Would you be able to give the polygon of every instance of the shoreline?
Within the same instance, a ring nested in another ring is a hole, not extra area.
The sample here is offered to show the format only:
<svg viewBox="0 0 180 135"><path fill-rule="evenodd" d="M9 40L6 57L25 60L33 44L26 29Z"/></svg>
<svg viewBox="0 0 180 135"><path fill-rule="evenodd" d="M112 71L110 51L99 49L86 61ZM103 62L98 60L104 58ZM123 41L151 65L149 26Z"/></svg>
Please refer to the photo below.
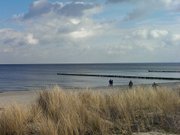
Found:
<svg viewBox="0 0 180 135"><path fill-rule="evenodd" d="M0 88L0 94L6 92L16 92L31 91L36 91L50 89L54 87L55 86L57 86L65 90L83 89L107 89L112 88L125 89L123 88L127 89L128 88L128 84L124 85L113 85L113 87L107 86L109 85L99 86L91 86L87 87L83 86L82 87L78 86L79 87L73 86L61 86L57 84L54 84L54 85L43 87L44 86L37 88L36 87L31 89L13 90L14 89L10 90L1 90ZM156 84L161 87L168 87L173 88L179 86L180 88L180 81L172 81L174 82L170 82L156 83ZM135 84L132 86L137 87L150 87L153 85L149 83L145 83L147 84Z"/></svg>
<svg viewBox="0 0 180 135"><path fill-rule="evenodd" d="M51 89L53 87L51 87L44 89L37 89L33 90L15 91L1 91L0 94L0 109L5 108L13 104L19 104L23 106L27 106L27 105L31 104L37 100L38 95L39 91ZM112 87L107 86L103 87L86 87L82 88L78 87L64 88L61 89L65 90L90 90L106 90L111 89L120 90L124 90L128 89L128 86L126 85L116 85ZM158 83L158 87L165 87L169 88L173 90L179 90L180 88L180 82L173 82L171 83ZM143 84L139 85L134 85L134 87L152 87L152 85L148 84Z"/></svg>
<svg viewBox="0 0 180 135"><path fill-rule="evenodd" d="M94 90L99 89L121 89L119 90L123 89L127 89L129 88L128 85L113 85L115 86L110 87L112 86L104 86L90 87L62 87L60 88L67 90L65 89L69 90L73 89L71 90L82 89L90 89ZM180 82L167 82L165 83L155 83L159 86L157 87L165 87L169 88L174 89L180 88ZM134 84L133 87L152 87L152 84Z"/></svg>

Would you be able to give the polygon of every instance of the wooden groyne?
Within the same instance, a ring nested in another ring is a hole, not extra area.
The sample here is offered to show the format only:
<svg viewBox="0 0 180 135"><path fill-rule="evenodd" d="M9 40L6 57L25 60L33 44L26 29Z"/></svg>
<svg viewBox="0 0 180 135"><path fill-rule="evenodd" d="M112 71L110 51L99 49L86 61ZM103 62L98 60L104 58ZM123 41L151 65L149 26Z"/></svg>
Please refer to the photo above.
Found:
<svg viewBox="0 0 180 135"><path fill-rule="evenodd" d="M180 71L174 71L162 70L148 70L148 72L162 72L171 73L175 73L179 72L180 74Z"/></svg>
<svg viewBox="0 0 180 135"><path fill-rule="evenodd" d="M73 76L80 76L95 77L101 77L116 78L127 78L142 79L149 79L164 80L180 80L180 78L176 78L166 77L150 77L136 76L132 76L118 75L107 75L93 74L80 74L66 73L57 73L57 75Z"/></svg>

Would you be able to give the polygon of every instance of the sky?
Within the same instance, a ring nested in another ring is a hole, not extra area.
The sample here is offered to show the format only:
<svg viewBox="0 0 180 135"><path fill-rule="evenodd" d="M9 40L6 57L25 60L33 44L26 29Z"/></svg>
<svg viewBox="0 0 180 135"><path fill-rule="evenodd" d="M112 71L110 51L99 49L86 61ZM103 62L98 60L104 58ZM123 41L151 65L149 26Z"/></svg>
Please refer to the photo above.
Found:
<svg viewBox="0 0 180 135"><path fill-rule="evenodd" d="M0 64L21 64L44 63L130 63L153 62L180 62L180 0L0 0Z"/></svg>

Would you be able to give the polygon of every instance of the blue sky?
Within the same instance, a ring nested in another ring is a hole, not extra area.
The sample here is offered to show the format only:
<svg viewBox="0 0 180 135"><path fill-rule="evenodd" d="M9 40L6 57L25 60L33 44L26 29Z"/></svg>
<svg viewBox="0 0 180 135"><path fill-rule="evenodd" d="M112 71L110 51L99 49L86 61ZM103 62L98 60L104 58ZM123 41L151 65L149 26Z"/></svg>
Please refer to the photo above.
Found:
<svg viewBox="0 0 180 135"><path fill-rule="evenodd" d="M10 0L5 0L0 2L0 63L53 63L97 63L142 62L179 62L180 52L180 0L153 0L149 1L145 0L75 0Z"/></svg>
<svg viewBox="0 0 180 135"><path fill-rule="evenodd" d="M31 4L32 0L12 0L14 1L10 0L2 0L0 3L0 9L1 13L0 15L1 19L7 19L11 18L14 14L19 14L25 12L27 12L30 4Z"/></svg>

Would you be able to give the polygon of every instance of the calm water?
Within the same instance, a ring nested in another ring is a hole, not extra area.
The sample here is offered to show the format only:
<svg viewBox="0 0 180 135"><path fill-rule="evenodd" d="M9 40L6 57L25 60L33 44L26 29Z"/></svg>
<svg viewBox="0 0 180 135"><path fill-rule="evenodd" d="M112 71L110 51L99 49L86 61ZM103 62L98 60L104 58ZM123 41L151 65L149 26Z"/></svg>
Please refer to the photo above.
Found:
<svg viewBox="0 0 180 135"><path fill-rule="evenodd" d="M144 76L167 77L180 77L180 73L157 73L148 72L148 70L163 70L180 71L180 63L175 63L171 64L163 63L156 64L150 63L152 64L56 64L34 65L0 65L0 91L15 90L28 90L58 85L62 87L92 87L107 86L109 78L96 78L92 77L58 76L57 74L58 72L65 73L80 73L97 74L101 74L124 75L133 75ZM164 83L165 82L172 82L174 81L153 80L131 79L135 84L150 84L154 82ZM114 85L127 85L130 79L113 78L114 82Z"/></svg>

